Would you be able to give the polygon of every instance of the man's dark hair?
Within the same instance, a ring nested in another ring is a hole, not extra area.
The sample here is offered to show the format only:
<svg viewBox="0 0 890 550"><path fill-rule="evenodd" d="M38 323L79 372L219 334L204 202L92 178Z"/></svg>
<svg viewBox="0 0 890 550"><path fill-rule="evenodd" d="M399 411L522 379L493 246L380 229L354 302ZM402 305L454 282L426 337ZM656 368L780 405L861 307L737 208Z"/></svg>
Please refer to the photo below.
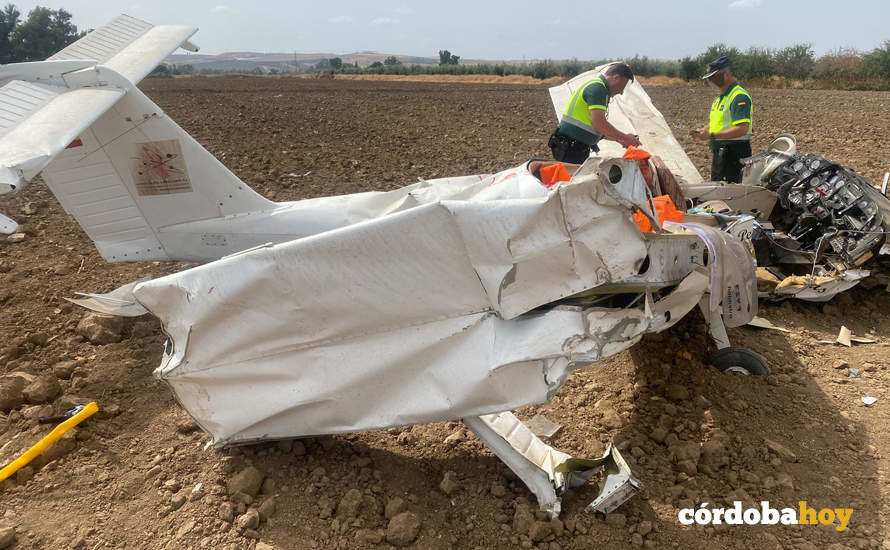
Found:
<svg viewBox="0 0 890 550"><path fill-rule="evenodd" d="M634 77L633 73L631 69L627 64L622 62L623 63L616 63L612 65L605 71L605 75L609 76L614 75L618 75L626 78L631 81L634 81Z"/></svg>

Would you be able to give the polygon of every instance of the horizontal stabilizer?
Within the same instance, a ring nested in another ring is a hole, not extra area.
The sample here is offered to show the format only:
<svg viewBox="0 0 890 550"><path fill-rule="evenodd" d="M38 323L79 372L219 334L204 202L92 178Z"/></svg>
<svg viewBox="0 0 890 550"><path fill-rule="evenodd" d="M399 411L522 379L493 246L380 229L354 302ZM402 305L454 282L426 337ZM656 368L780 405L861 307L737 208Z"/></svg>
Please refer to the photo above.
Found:
<svg viewBox="0 0 890 550"><path fill-rule="evenodd" d="M23 185L32 178L125 94L125 90L114 87L91 87L72 90L56 86L13 80L0 89L0 195Z"/></svg>
<svg viewBox="0 0 890 550"><path fill-rule="evenodd" d="M109 23L95 30L52 56L47 60L75 60L90 59L121 74L131 82L136 85L166 58L180 47L194 51L198 49L187 40L198 30L194 27L171 25L154 26L144 21L122 14Z"/></svg>

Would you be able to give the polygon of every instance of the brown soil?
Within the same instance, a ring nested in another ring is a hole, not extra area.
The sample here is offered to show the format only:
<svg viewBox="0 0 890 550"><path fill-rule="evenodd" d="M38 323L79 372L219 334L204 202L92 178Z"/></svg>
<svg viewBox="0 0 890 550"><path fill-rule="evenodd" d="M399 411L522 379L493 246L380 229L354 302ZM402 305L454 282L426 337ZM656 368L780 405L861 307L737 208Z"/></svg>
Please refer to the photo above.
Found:
<svg viewBox="0 0 890 550"><path fill-rule="evenodd" d="M75 397L97 400L102 411L77 431L72 450L40 469L29 469L2 484L0 512L18 531L17 548L252 548L258 539L278 549L388 547L384 507L399 497L420 522L417 548L766 548L885 548L890 437L886 429L890 399L888 295L881 289L855 289L828 305L793 303L762 306L762 315L793 332L786 334L745 328L729 331L734 342L764 354L775 374L767 379L724 376L702 363L706 340L698 314L663 335L649 337L635 348L575 374L552 403L521 411L522 416L541 411L564 426L553 444L576 456L596 456L609 440L616 441L646 489L607 521L583 511L593 492L583 488L567 495L561 524L534 526L542 541L532 541L521 517L535 499L479 441L465 432L446 442L462 425L453 422L226 450L202 450L206 439L152 374L164 341L156 320L140 319L123 325L121 342L94 346L74 331L85 313L61 299L78 291L104 292L149 273L160 275L185 267L176 263L106 264L41 182L0 199L0 210L26 224L23 242L0 241L0 370L59 376L63 395L52 404L56 412ZM188 131L254 188L278 201L401 186L422 177L494 172L547 153L545 143L555 121L546 91L540 86L243 78L149 80L142 88ZM756 90L756 151L778 132L794 132L802 149L846 163L875 181L886 169L882 147L890 124L889 93ZM678 507L733 501L770 501L776 508L806 500L811 506L855 508L846 532L819 526L698 527L679 524ZM712 94L698 87L653 87L648 90L701 170L709 162L704 145L687 137L686 130L703 122ZM0 417L0 459L7 461L49 430L35 422L51 408L23 405ZM277 494L275 512L256 529L240 530L224 519L228 506L255 507ZM260 494L233 504L225 494L228 481L250 464L267 479ZM842 323L880 343L847 348L817 344L818 339L833 339ZM459 488L448 497L438 488L445 472L453 471ZM702 443L708 452L690 467L679 462ZM768 450L765 438L785 446L795 456ZM77 361L69 380L58 362ZM879 398L871 409L860 405L863 394ZM862 371L851 379L841 361ZM674 435L657 434L659 425Z"/></svg>

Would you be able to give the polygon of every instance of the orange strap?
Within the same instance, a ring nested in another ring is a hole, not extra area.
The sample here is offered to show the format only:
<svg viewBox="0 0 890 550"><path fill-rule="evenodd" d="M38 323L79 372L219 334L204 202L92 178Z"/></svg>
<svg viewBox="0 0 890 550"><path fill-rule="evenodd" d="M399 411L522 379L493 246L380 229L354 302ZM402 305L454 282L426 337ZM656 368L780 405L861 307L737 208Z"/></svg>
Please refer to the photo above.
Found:
<svg viewBox="0 0 890 550"><path fill-rule="evenodd" d="M559 182L568 181L572 178L565 167L560 161L551 165L540 168L540 177L545 187L549 188Z"/></svg>

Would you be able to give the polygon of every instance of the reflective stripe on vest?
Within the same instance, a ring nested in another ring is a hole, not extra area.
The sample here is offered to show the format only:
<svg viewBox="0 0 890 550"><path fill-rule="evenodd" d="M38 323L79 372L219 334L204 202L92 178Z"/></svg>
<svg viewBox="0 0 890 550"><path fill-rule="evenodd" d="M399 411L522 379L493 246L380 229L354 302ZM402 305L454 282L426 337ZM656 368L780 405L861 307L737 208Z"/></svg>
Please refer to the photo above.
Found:
<svg viewBox="0 0 890 550"><path fill-rule="evenodd" d="M608 93L608 87L604 78L601 76L583 85L573 94L570 101L566 106L561 121L576 127L591 135L593 144L603 137L592 126L592 118L590 112L591 108L583 98L584 91L591 85L602 85ZM605 107L595 106L592 108L605 110Z"/></svg>
<svg viewBox="0 0 890 550"><path fill-rule="evenodd" d="M731 116L731 107L734 100L738 95L746 95L751 102L750 94L737 84L723 97L718 96L714 101L710 112L709 123L709 133L716 133L733 127ZM751 115L752 119L746 119L735 121L737 123L749 122L748 130L746 135L739 137L719 141L742 141L749 140L753 127L753 101L751 107Z"/></svg>

